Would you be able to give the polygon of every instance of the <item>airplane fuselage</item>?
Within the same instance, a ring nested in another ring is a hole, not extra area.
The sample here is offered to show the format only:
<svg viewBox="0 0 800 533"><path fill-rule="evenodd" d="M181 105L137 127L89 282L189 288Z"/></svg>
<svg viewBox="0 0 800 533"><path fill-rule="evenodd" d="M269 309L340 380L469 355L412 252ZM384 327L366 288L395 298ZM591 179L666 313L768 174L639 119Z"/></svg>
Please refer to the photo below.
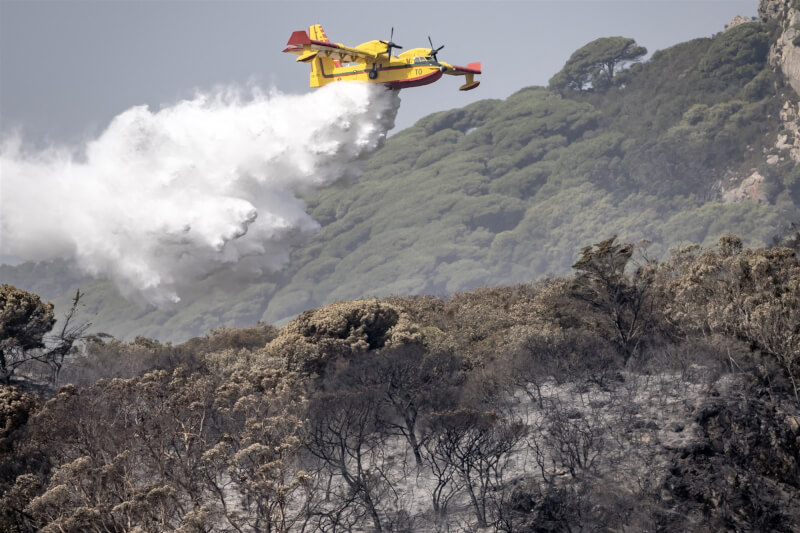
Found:
<svg viewBox="0 0 800 533"><path fill-rule="evenodd" d="M389 57L385 54L381 54L372 63L356 63L352 65L332 66L330 62L323 61L314 66L320 70L311 73L310 80L312 87L340 81L359 81L381 83L393 89L397 89L422 86L435 82L440 79L443 73L443 65L424 56L402 57Z"/></svg>

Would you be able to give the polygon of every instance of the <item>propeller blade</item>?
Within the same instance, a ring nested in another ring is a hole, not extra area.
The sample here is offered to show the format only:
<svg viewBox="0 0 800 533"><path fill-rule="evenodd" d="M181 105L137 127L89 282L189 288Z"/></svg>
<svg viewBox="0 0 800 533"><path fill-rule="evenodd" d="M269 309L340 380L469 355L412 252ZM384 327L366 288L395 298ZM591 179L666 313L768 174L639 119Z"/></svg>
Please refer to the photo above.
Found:
<svg viewBox="0 0 800 533"><path fill-rule="evenodd" d="M386 53L391 56L391 52L393 48L402 49L403 47L393 42L393 37L394 29L392 26L390 33L390 39L387 41L380 40L381 43L387 45Z"/></svg>
<svg viewBox="0 0 800 533"><path fill-rule="evenodd" d="M435 49L430 36L428 36L430 47L431 45L431 56L435 59L433 60L438 61L437 55L439 51L443 49L444 45L441 46Z"/></svg>

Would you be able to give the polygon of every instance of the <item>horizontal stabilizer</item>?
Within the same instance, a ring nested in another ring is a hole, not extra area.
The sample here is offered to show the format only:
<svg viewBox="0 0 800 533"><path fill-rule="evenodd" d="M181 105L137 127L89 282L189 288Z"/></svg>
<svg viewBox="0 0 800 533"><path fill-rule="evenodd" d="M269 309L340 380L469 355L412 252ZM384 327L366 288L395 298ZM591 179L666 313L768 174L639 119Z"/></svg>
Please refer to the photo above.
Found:
<svg viewBox="0 0 800 533"><path fill-rule="evenodd" d="M318 54L318 52L314 50L310 50L310 51L304 53L299 57L295 60L298 62L309 62L315 58Z"/></svg>
<svg viewBox="0 0 800 533"><path fill-rule="evenodd" d="M457 73L467 73L480 74L482 73L481 68L481 62L474 62L469 64L465 67L461 66L453 65L453 67Z"/></svg>
<svg viewBox="0 0 800 533"><path fill-rule="evenodd" d="M293 32L287 44L288 45L310 45L311 41L307 33L301 29L297 31Z"/></svg>

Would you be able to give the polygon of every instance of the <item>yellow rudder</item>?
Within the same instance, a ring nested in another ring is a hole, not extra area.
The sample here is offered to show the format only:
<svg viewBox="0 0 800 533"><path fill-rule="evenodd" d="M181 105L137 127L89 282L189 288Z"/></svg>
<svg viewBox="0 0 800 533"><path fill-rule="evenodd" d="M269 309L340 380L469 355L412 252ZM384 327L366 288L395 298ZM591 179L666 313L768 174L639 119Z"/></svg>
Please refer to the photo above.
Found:
<svg viewBox="0 0 800 533"><path fill-rule="evenodd" d="M317 24L315 25L309 26L308 30L308 34L310 39L324 42L330 42L321 25Z"/></svg>
<svg viewBox="0 0 800 533"><path fill-rule="evenodd" d="M333 73L333 69L341 66L341 62L327 58L317 56L312 63L312 71L310 75L310 87L319 87L326 84L328 81L323 74L329 75ZM308 32L310 40L314 40L331 43L320 24L309 26Z"/></svg>

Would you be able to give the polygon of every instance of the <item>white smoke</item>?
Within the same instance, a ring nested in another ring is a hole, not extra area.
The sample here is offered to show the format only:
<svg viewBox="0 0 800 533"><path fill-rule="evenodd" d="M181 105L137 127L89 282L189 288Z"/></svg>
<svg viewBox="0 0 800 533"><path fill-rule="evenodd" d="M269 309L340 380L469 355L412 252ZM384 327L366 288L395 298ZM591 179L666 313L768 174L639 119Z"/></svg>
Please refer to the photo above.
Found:
<svg viewBox="0 0 800 533"><path fill-rule="evenodd" d="M63 257L72 259L90 275L111 278L125 296L140 297L158 306L178 301L181 290L221 268L241 269L245 257L248 270L278 269L287 263L290 245L318 228L298 196L358 173L358 161L381 146L400 106L398 95L377 85L347 83L327 86L305 95L264 94L258 91L244 99L235 90L203 95L153 113L145 106L131 108L114 118L104 133L86 145L80 159L70 150L54 148L32 153L24 151L16 138L5 141L0 149L0 253L34 261Z"/></svg>

